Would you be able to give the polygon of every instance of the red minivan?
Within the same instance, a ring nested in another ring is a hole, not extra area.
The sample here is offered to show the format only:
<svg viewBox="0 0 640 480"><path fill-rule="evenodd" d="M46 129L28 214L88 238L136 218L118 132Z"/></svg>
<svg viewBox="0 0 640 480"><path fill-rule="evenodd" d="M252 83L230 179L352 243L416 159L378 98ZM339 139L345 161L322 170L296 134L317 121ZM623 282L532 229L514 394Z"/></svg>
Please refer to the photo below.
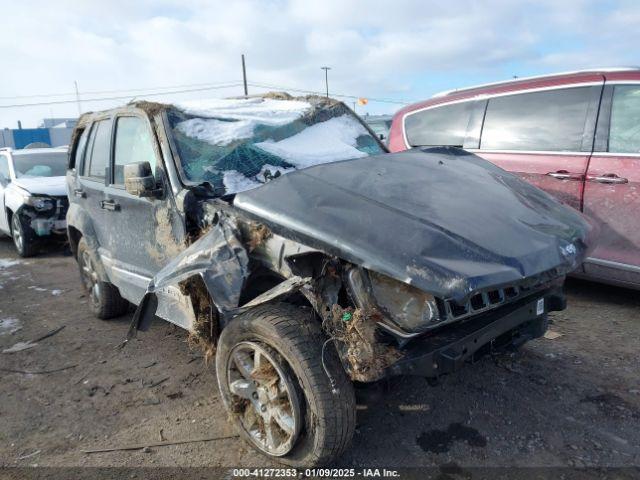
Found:
<svg viewBox="0 0 640 480"><path fill-rule="evenodd" d="M577 275L604 282L640 289L640 67L601 69L519 79L444 92L428 100L405 107L394 116L389 136L389 149L394 152L416 147L448 145L461 147L476 154L521 177L551 194L561 201L583 212L600 226L600 235L598 244Z"/></svg>

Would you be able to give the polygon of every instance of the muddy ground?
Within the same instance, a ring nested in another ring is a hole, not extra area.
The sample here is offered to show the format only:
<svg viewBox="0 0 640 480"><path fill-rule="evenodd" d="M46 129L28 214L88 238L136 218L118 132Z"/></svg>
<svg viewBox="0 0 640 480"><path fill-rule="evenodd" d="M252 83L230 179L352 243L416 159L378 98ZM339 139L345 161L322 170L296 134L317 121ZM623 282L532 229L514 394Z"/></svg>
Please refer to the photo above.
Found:
<svg viewBox="0 0 640 480"><path fill-rule="evenodd" d="M41 336L64 325L64 329L27 350L0 354L0 466L274 466L236 438L135 451L85 454L80 449L215 436L234 435L217 393L213 367L203 364L200 352L188 350L186 333L166 324L158 323L123 350L115 349L125 337L131 314L109 322L93 319L80 287L75 261L61 249L19 262L7 237L0 239L0 350ZM535 340L516 355L487 358L432 386L422 378L399 378L359 394L358 424L352 447L339 462L339 466L445 466L450 469L478 466L640 466L640 296L638 292L578 281L568 282L569 309L553 316L552 331L562 336ZM72 367L43 375L7 371L39 372Z"/></svg>

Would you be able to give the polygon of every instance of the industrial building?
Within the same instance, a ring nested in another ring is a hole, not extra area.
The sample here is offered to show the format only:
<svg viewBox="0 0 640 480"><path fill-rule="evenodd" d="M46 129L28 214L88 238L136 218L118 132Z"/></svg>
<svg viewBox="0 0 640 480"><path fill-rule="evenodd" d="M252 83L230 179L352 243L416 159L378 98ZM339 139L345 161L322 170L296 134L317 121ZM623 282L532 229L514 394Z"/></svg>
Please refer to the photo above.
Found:
<svg viewBox="0 0 640 480"><path fill-rule="evenodd" d="M70 140L72 131L77 121L75 118L44 118L38 128L22 128L20 122L18 122L18 129L13 129L5 128L0 130L0 148L9 147L16 149L20 149L32 143L43 143L49 146L54 147L68 145Z"/></svg>

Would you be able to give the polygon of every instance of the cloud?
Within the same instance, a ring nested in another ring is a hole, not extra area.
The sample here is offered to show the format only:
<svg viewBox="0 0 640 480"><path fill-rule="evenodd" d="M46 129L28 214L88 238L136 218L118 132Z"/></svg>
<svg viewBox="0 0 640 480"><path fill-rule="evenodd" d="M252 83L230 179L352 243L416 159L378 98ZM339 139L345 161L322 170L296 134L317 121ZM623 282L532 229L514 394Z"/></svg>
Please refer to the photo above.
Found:
<svg viewBox="0 0 640 480"><path fill-rule="evenodd" d="M440 89L478 82L497 80L514 73L523 74L633 61L640 38L639 30L640 10L635 2L619 2L603 6L592 0L548 1L466 0L453 2L409 0L384 1L326 0L319 2L300 0L175 1L61 1L12 2L4 7L0 43L0 56L7 67L0 76L0 95L4 97L42 93L72 92L74 79L83 91L109 90L197 83L215 83L241 80L240 53L247 55L249 82L279 85L322 91L325 83L321 65L330 65L330 91L361 96L417 100ZM76 106L72 105L0 109L0 126L14 126L18 117L31 126L46 115L74 115ZM167 100L241 94L240 86L227 90L167 97ZM83 108L108 108L118 102L83 102ZM397 106L370 102L369 111L393 110ZM0 99L0 104L34 101L29 99Z"/></svg>

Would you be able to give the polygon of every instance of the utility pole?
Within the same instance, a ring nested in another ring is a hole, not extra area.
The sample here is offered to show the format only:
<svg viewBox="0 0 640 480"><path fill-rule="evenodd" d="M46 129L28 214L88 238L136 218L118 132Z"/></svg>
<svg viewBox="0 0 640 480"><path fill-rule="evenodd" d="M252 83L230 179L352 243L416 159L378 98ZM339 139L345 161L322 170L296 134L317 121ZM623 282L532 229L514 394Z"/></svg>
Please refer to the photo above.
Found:
<svg viewBox="0 0 640 480"><path fill-rule="evenodd" d="M244 88L244 96L248 96L247 78L246 73L245 58L244 54L241 55L242 65L243 82Z"/></svg>
<svg viewBox="0 0 640 480"><path fill-rule="evenodd" d="M329 97L328 80L328 70L332 69L330 68L332 67L324 66L320 68L325 71L325 81L326 91L326 95L327 99Z"/></svg>
<svg viewBox="0 0 640 480"><path fill-rule="evenodd" d="M78 110L78 115L80 116L82 113L80 98L80 96L77 81L74 81L76 97L77 104Z"/></svg>

